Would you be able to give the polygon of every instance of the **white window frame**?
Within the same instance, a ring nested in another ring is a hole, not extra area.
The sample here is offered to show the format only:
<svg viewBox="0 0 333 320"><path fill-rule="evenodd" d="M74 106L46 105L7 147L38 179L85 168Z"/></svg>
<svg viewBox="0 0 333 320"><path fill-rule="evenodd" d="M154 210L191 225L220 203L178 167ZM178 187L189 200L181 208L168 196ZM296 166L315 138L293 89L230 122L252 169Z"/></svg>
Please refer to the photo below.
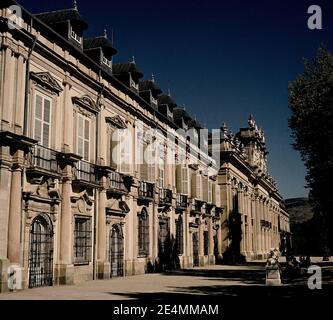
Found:
<svg viewBox="0 0 333 320"><path fill-rule="evenodd" d="M112 67L112 60L108 60L103 54L102 61L102 63L110 68Z"/></svg>
<svg viewBox="0 0 333 320"><path fill-rule="evenodd" d="M51 144L51 140L52 120L52 99L48 96L44 94L39 91L36 91L34 97L34 115L33 128L34 126L33 132L33 136L35 140L36 138L36 119L40 121L41 123L41 141L38 141L39 144L44 147L49 148L50 148ZM42 99L42 118L44 119L38 119L36 116L36 112L37 96L40 96ZM50 107L49 122L47 123L44 118L44 108L45 104L44 102L45 100L49 101L50 105ZM43 142L44 130L44 124L47 124L49 127L49 133L48 142L46 146Z"/></svg>
<svg viewBox="0 0 333 320"><path fill-rule="evenodd" d="M77 154L83 157L82 159L85 161L89 162L90 160L90 153L91 133L91 119L88 117L80 113L78 113L77 118L77 138L76 142L77 146L76 145L77 153ZM84 127L83 128L83 135L81 138L79 130L79 124L80 118L82 118ZM86 120L88 121L89 129L89 138L88 140L85 136L85 126ZM79 141L80 137L83 141L83 154L79 154ZM88 153L88 158L85 158L85 142L88 142L87 147L88 145L88 150L87 155Z"/></svg>
<svg viewBox="0 0 333 320"><path fill-rule="evenodd" d="M71 25L70 30L70 34L71 38L80 44L82 44L82 37L77 34L73 29Z"/></svg>

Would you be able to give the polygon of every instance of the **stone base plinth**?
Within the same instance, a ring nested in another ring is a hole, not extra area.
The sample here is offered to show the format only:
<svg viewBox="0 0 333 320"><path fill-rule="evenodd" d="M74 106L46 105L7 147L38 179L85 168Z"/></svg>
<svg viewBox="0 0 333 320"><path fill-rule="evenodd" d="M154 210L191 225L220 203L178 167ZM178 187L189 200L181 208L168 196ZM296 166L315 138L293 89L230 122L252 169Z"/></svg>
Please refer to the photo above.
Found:
<svg viewBox="0 0 333 320"><path fill-rule="evenodd" d="M266 285L276 286L281 285L281 282L280 271L278 267L266 267Z"/></svg>
<svg viewBox="0 0 333 320"><path fill-rule="evenodd" d="M5 259L0 259L0 293L7 292L9 291L8 284L8 269L10 265L9 260Z"/></svg>
<svg viewBox="0 0 333 320"><path fill-rule="evenodd" d="M55 284L60 285L73 285L74 283L74 265L56 265L55 268Z"/></svg>
<svg viewBox="0 0 333 320"><path fill-rule="evenodd" d="M106 262L98 262L97 265L97 279L110 279L110 274L111 272L110 267L110 263Z"/></svg>

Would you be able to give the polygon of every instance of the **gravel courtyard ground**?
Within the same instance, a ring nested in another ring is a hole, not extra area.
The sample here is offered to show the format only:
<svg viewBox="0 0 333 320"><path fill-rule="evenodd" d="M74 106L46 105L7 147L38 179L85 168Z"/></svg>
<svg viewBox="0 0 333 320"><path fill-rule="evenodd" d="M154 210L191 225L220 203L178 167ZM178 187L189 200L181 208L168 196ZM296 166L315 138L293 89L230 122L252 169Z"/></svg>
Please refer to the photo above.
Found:
<svg viewBox="0 0 333 320"><path fill-rule="evenodd" d="M0 300L125 300L129 299L140 300L150 300L154 301L171 298L173 299L194 297L193 298L212 296L216 297L221 296L231 296L245 297L253 295L259 297L298 297L321 296L326 297L331 296L333 287L333 267L329 264L322 265L323 283L323 290L308 290L306 278L295 281L276 287L269 287L265 285L265 269L263 264L253 263L243 266L231 266L221 265L202 268L197 268L159 274L149 274L106 280L91 281L71 286L60 286L37 288L15 292L0 294Z"/></svg>

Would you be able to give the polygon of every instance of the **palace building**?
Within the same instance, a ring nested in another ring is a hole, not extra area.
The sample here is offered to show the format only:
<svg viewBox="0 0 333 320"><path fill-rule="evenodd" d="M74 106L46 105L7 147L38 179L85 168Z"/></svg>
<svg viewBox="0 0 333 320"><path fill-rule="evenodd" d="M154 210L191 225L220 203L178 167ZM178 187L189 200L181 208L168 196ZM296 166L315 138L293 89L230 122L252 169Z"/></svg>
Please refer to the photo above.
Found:
<svg viewBox="0 0 333 320"><path fill-rule="evenodd" d="M94 38L84 38L84 31L89 27L74 3L73 8L45 13L31 14L12 0L2 0L0 6L0 292L12 289L14 276L16 288L23 288L76 283L87 280L100 279L221 263L265 258L272 247L283 249L290 244L289 229L289 218L274 180L267 172L267 153L264 134L251 115L246 127L233 136L224 124L216 134L209 132L183 108L179 107L169 94L162 91L153 77L145 80L134 59L126 63L113 63L117 51L105 33Z"/></svg>

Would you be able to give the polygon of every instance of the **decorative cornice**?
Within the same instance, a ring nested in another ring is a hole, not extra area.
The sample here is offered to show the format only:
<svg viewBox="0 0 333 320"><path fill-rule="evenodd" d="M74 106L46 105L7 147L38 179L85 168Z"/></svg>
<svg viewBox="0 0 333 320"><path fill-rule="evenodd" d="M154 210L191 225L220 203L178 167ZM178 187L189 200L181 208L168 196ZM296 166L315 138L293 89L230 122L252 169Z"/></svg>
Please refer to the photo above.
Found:
<svg viewBox="0 0 333 320"><path fill-rule="evenodd" d="M51 91L52 91L58 94L63 90L62 88L55 78L48 72L41 72L37 73L33 72L30 72L30 78L35 81L42 86L45 87Z"/></svg>
<svg viewBox="0 0 333 320"><path fill-rule="evenodd" d="M97 106L96 102L88 95L84 95L80 97L73 97L72 100L73 103L95 114L99 112L100 110L100 106Z"/></svg>
<svg viewBox="0 0 333 320"><path fill-rule="evenodd" d="M117 115L113 117L107 117L106 116L105 121L109 123L115 127L121 129L125 129L127 128L126 124L121 118L119 115Z"/></svg>

